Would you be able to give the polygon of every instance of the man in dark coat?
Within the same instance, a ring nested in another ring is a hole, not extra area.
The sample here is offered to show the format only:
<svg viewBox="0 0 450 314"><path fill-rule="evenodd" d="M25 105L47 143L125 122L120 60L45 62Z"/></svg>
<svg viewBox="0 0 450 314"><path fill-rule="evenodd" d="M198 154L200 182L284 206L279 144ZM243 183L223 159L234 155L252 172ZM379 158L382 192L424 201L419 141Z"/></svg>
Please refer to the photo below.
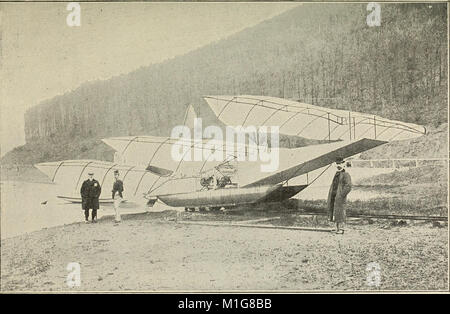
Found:
<svg viewBox="0 0 450 314"><path fill-rule="evenodd" d="M342 225L346 220L346 210L345 206L348 193L351 191L352 185L351 178L349 174L345 171L345 163L343 159L339 159L336 161L337 171L333 179L328 195L328 206L329 220L335 222L336 226L336 233L340 233L340 224ZM341 231L344 233L344 230Z"/></svg>
<svg viewBox="0 0 450 314"><path fill-rule="evenodd" d="M82 200L82 208L85 213L85 222L88 223L89 219L89 209L92 209L92 222L96 223L97 219L97 211L99 208L99 197L101 193L101 187L98 181L93 178L94 174L93 172L88 173L89 178L83 182L80 192Z"/></svg>

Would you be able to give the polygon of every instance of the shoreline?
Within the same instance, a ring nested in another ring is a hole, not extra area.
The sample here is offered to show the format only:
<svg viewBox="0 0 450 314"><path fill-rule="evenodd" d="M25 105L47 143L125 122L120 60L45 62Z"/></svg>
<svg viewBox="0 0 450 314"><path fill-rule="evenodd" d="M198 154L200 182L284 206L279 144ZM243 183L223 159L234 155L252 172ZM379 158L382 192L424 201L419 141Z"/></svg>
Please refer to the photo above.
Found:
<svg viewBox="0 0 450 314"><path fill-rule="evenodd" d="M114 225L112 217L102 217L97 224L72 223L1 240L2 266L2 290L16 292L49 291L178 291L252 291L347 290L427 290L440 291L448 288L448 226L434 227L428 223L415 223L400 227L381 222L369 224L349 223L344 236L330 233L276 229L242 228L227 225L219 226L190 225L177 223L177 219L196 220L202 216L189 213L180 214L172 211L124 215L120 225ZM81 265L81 286L70 288L66 285L67 264L75 261ZM380 263L382 271L382 283L380 287L367 286L367 265L372 262ZM423 263L423 255L427 256L427 263Z"/></svg>
<svg viewBox="0 0 450 314"><path fill-rule="evenodd" d="M1 237L2 242L6 240L13 239L24 236L29 236L35 233L47 230L57 229L63 227L75 225L79 225L84 224L84 216L85 215L80 212L80 219L81 220L67 223L62 223L57 225L45 227L35 230L33 230L19 234L11 236ZM123 217L127 217L127 216L131 217L135 216L144 215L146 214L146 212L140 211L138 212L128 212L124 214L122 212L121 216ZM97 219L100 220L113 220L115 215L113 214L108 214L110 213L102 215Z"/></svg>

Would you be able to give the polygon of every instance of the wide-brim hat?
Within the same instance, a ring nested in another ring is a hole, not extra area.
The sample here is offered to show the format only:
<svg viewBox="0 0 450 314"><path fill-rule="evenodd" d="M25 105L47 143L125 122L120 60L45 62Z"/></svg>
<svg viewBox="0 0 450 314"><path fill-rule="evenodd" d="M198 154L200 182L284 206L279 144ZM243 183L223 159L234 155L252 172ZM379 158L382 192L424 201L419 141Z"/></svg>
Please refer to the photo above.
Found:
<svg viewBox="0 0 450 314"><path fill-rule="evenodd" d="M343 158L338 157L335 161L336 164L340 164L344 163L344 162Z"/></svg>
<svg viewBox="0 0 450 314"><path fill-rule="evenodd" d="M94 173L92 172L88 172L88 175L94 175Z"/></svg>

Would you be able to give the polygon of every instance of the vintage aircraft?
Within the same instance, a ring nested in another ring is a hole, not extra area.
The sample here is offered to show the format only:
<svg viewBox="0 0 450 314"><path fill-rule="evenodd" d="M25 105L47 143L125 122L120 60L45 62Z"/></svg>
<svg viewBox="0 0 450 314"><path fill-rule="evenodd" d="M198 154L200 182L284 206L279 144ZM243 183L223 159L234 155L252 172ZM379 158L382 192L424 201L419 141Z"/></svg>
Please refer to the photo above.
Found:
<svg viewBox="0 0 450 314"><path fill-rule="evenodd" d="M277 167L269 172L261 170L262 160L244 160L237 158L238 151L244 151L246 156L259 151L271 149L258 143L246 143L244 148L237 143L231 151L227 145L227 141L216 142L212 149L209 138L193 141L172 137L139 136L117 137L102 140L117 151L119 158L114 162L91 160L74 160L40 163L35 166L50 177L54 182L62 184L66 189L67 195L59 197L70 202L80 202L79 191L85 175L92 171L102 186L101 202L112 202L109 196L113 181L114 170L119 170L125 187L125 199L146 199L149 207L158 202L173 207L183 207L187 210L227 208L243 204L256 204L262 202L280 201L292 197L310 185L330 165L337 159L350 157L393 140L402 140L414 138L426 134L426 129L419 125L386 119L378 116L350 111L325 108L284 99L265 96L205 96L204 98L220 121L229 126L277 126L281 134L292 135L315 140L317 144L295 148L279 148ZM189 158L175 160L170 156L174 149L180 148L188 156L195 150L200 150L204 160L193 160ZM219 151L224 153L224 160L218 160L214 158Z"/></svg>

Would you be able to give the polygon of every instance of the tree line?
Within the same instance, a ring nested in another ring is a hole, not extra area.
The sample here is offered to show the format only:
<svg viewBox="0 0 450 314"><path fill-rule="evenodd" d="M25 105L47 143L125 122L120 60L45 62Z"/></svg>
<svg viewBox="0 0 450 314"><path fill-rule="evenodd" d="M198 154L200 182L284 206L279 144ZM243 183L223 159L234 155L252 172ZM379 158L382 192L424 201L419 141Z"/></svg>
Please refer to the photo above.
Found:
<svg viewBox="0 0 450 314"><path fill-rule="evenodd" d="M182 122L186 105L192 104L205 123L218 123L208 106L202 99L202 95L235 95L242 94L267 95L292 99L316 105L378 114L387 118L434 126L447 122L447 58L447 21L446 4L381 4L381 25L370 27L366 22L368 12L365 4L305 4L251 28L182 56L107 80L87 83L66 94L55 97L32 108L25 115L26 142L46 141L50 142L77 141L81 139L140 134L169 135L173 126Z"/></svg>

